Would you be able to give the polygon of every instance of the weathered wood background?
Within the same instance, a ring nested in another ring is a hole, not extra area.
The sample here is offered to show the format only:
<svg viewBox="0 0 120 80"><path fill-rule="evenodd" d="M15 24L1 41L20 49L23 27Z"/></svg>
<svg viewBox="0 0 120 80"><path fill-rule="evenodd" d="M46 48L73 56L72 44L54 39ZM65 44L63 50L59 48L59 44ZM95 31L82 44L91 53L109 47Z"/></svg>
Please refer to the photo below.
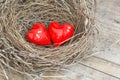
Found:
<svg viewBox="0 0 120 80"><path fill-rule="evenodd" d="M120 0L97 0L97 5L96 24L98 31L99 29L99 35L98 33L97 38L95 41L95 47L93 50L95 55L89 58L84 61L80 62L78 60L78 63L70 65L71 66L65 66L61 71L57 72L47 72L42 75L44 80L120 80ZM0 74L0 80L32 80L33 79L25 76L26 75L21 75L17 73L9 71L5 71L5 69L1 69ZM33 80L41 80L43 80L42 79L38 78L40 79L35 79Z"/></svg>

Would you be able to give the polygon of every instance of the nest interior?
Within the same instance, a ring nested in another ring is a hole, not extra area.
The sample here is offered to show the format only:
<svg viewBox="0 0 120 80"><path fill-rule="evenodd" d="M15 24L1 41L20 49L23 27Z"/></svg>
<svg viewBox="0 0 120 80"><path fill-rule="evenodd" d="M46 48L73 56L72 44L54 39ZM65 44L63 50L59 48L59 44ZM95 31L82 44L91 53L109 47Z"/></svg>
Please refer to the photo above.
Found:
<svg viewBox="0 0 120 80"><path fill-rule="evenodd" d="M0 62L4 65L11 68L16 70L29 72L38 70L38 69L42 70L49 69L53 67L60 66L65 64L69 64L78 59L82 59L91 54L91 50L93 45L92 35L93 31L94 11L94 0L5 0L7 1L0 2L0 51ZM69 23L73 24L75 28L75 32L73 37L67 42L63 45L59 47L53 47L52 45L44 47L36 45L33 44L28 42L25 37L26 32L31 29L31 25L32 25L37 22L43 23L46 27L51 21L57 21L61 23Z"/></svg>

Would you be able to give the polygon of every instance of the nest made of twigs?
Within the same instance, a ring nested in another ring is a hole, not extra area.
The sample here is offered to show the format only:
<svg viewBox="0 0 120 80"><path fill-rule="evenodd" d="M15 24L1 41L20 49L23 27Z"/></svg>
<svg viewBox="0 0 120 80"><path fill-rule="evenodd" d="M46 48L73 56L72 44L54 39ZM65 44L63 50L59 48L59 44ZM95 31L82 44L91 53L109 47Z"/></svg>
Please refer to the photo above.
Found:
<svg viewBox="0 0 120 80"><path fill-rule="evenodd" d="M93 42L92 35L93 31L94 11L94 0L5 0L4 2L0 2L0 62L8 67L12 68L19 71L24 71L29 72L41 70L49 69L52 67L60 66L62 65L71 63L78 59L82 59L91 54L92 54L91 50L93 46ZM48 46L46 47L38 46L28 42L25 37L26 32L29 30L34 23L39 22L45 24L46 26L53 21L57 21L61 23L69 23L73 24L75 28L75 32L73 37L67 42L63 45L59 47Z"/></svg>

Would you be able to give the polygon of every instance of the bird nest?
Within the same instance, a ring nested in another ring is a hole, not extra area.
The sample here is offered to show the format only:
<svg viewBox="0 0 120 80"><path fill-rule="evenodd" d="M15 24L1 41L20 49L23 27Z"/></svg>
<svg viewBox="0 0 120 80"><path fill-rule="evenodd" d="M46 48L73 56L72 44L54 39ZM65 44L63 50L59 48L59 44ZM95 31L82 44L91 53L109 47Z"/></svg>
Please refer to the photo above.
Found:
<svg viewBox="0 0 120 80"><path fill-rule="evenodd" d="M59 67L65 65L69 65L67 64L73 63L79 59L83 59L87 56L92 54L93 40L94 11L95 9L95 1L93 0L6 0L2 2L0 2L0 63L4 65L15 70L27 72L32 72L43 71L47 69L51 69L55 67ZM66 43L58 47L55 47L51 45L49 46L40 46L30 43L26 40L25 35L34 23L39 22L45 24L46 26L53 21L57 21L60 23L70 23L74 25L75 31L74 36L69 39Z"/></svg>

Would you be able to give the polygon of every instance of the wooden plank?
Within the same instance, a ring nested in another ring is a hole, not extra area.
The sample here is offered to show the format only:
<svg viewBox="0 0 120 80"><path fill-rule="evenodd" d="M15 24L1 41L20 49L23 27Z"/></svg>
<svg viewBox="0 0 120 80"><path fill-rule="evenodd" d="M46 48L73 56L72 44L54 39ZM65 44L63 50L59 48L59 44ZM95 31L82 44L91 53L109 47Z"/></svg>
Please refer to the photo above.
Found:
<svg viewBox="0 0 120 80"><path fill-rule="evenodd" d="M120 64L120 53L119 55L120 51L120 3L119 5L120 1L120 0L98 0L97 12L96 16L98 17L96 17L98 22L97 22L99 26L100 27L96 27L99 29L99 33L98 38L95 43L95 47L94 50L95 50L99 53L96 55L94 55L100 58L102 58L109 61L114 63L116 64Z"/></svg>
<svg viewBox="0 0 120 80"><path fill-rule="evenodd" d="M43 74L42 73L42 78L45 80L120 80L119 78L120 74L120 66L117 65L104 60L93 57L92 58L88 58L87 60L78 63L72 64L68 66L64 66L64 67L60 69L61 71L52 72L52 71L47 72ZM24 75L19 74L10 70L8 71L6 71L8 78L12 80L27 80L26 76ZM0 76L0 80L4 80L5 78L4 76L4 79L1 79L2 77L1 78ZM41 78L38 78L34 80L38 80ZM27 78L30 80L33 80L29 78ZM2 69L1 71L3 71Z"/></svg>
<svg viewBox="0 0 120 80"><path fill-rule="evenodd" d="M106 74L117 78L120 79L120 66L115 64L101 59L94 57L87 59L86 61L80 62L79 63L86 66L94 69L101 72Z"/></svg>
<svg viewBox="0 0 120 80"><path fill-rule="evenodd" d="M57 72L48 72L43 75L47 76L51 76L49 77L44 78L44 80L119 80L119 78L114 76L112 76L109 74L107 74L93 68L87 66L80 63L81 64L72 64L71 66L67 66L63 69L62 70L61 72L57 73L57 77L55 79L56 73ZM64 76L60 78L61 77L57 78L59 76ZM50 77L53 76L55 77Z"/></svg>

